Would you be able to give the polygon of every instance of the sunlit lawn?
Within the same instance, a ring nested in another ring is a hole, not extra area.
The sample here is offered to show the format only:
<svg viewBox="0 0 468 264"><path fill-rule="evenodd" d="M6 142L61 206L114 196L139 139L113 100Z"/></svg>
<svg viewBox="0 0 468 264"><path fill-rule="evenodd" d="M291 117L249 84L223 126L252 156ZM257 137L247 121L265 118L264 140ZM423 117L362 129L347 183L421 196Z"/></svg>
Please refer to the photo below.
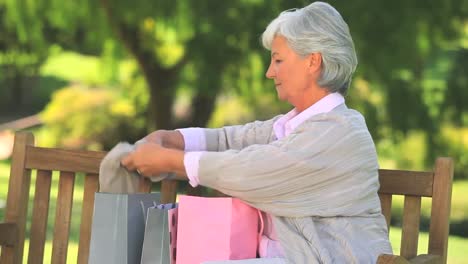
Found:
<svg viewBox="0 0 468 264"><path fill-rule="evenodd" d="M457 264L468 263L467 257L468 243L468 238L464 238L456 236L450 236L449 239L448 256L447 263L452 264ZM390 239L392 246L394 254L398 255L401 242L401 229L397 227L391 227L390 232ZM428 232L421 232L420 234L418 246L418 254L427 254L428 242Z"/></svg>
<svg viewBox="0 0 468 264"><path fill-rule="evenodd" d="M77 177L75 182L74 199L72 214L72 220L70 234L70 240L67 260L67 263L76 263L79 237L79 222L81 218L81 201L83 193L83 177ZM458 220L468 219L468 180L455 182L453 189L452 210L452 218ZM58 191L58 175L53 175L51 198L48 223L47 240L44 256L44 263L50 263L52 251L52 238L55 213L55 202ZM468 248L468 238L454 236L450 236L449 242L448 263L467 263L466 256L466 251ZM0 207L4 207L8 186L9 164L4 161L0 163ZM401 228L396 227L392 227L390 233L390 237L395 254L399 252ZM427 252L428 236L426 232L420 233L419 253L423 253ZM394 201L394 213L400 214L402 204L402 199L396 198ZM422 211L426 215L429 211L430 203L423 201L423 206ZM26 241L24 253L27 255L29 241ZM4 208L0 208L0 219L3 219L4 212ZM27 227L27 237L29 234L30 220L28 220ZM34 188L30 188L30 197L34 196ZM29 217L31 214L32 208L30 201L30 206L28 207ZM33 173L32 184L36 180ZM26 264L26 256L24 259Z"/></svg>
<svg viewBox="0 0 468 264"><path fill-rule="evenodd" d="M72 241L68 244L67 263L77 263L78 251L78 242ZM52 241L48 240L50 241L47 241L45 246L44 253L43 263L53 263L51 262L52 252ZM24 250L26 256L28 251L29 245L29 240L25 240L25 248ZM27 263L27 257L23 255L23 263Z"/></svg>

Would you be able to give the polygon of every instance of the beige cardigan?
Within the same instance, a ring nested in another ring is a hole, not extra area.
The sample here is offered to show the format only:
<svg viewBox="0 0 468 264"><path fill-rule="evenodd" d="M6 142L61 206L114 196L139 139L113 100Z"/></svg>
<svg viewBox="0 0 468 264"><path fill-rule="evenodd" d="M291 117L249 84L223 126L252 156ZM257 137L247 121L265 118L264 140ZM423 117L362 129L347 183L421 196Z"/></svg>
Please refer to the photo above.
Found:
<svg viewBox="0 0 468 264"><path fill-rule="evenodd" d="M343 104L329 112L315 115L296 128L291 135L276 141L272 125L280 116L264 122L258 121L241 126L233 126L216 129L205 129L208 151L200 157L199 176L200 184L242 199L253 206L273 215L273 221L281 244L290 263L374 263L380 253L392 253L388 237L388 232L381 210L377 192L379 187L377 154L371 137L361 114L348 108Z"/></svg>

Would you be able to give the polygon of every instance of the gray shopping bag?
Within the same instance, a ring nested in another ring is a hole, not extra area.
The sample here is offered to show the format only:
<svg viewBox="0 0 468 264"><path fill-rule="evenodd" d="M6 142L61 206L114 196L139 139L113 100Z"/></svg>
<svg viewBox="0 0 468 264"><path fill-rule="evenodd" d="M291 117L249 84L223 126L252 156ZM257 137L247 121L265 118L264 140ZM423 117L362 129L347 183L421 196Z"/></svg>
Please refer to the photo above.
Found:
<svg viewBox="0 0 468 264"><path fill-rule="evenodd" d="M142 253L141 264L166 264L170 263L170 239L168 221L168 210L175 208L177 204L161 204L156 206L148 208Z"/></svg>
<svg viewBox="0 0 468 264"><path fill-rule="evenodd" d="M89 258L88 264L104 264L108 263L123 264L130 264L139 263L141 259L141 253L145 226L146 214L145 216L146 209L160 202L160 193L154 193L119 194L107 193L96 193L95 198Z"/></svg>

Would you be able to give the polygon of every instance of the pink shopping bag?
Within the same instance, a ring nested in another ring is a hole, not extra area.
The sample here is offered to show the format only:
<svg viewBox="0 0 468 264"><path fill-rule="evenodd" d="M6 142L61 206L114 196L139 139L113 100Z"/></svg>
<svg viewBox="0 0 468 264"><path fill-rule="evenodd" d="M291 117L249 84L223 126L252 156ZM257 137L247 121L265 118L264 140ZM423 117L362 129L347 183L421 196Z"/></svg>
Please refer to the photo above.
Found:
<svg viewBox="0 0 468 264"><path fill-rule="evenodd" d="M177 264L198 264L204 261L225 260L234 260L255 258L258 246L259 213L257 209L253 208L236 198L224 197L209 198L205 197L185 196L181 196L179 200L177 231L177 249L176 260Z"/></svg>
<svg viewBox="0 0 468 264"><path fill-rule="evenodd" d="M170 209L168 212L168 221L169 225L168 225L170 245L170 264L175 264L176 262L176 255L177 235L178 215L178 208L173 208L175 209Z"/></svg>

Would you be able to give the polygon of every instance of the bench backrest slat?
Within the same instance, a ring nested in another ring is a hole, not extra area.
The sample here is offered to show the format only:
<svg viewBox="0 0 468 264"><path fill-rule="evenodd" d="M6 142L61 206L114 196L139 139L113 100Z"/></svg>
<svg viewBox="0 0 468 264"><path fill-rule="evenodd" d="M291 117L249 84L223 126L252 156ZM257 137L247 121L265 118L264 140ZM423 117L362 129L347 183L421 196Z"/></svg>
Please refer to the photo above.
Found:
<svg viewBox="0 0 468 264"><path fill-rule="evenodd" d="M75 173L71 172L61 171L60 173L58 194L57 198L56 209L56 214L55 218L54 229L52 253L52 263L66 263L67 256L69 235L71 220L71 216L73 200L73 196L75 177Z"/></svg>
<svg viewBox="0 0 468 264"><path fill-rule="evenodd" d="M83 199L81 215L80 232L79 240L78 257L77 264L84 264L88 263L88 258L89 254L91 233L92 219L94 207L94 202L95 192L97 192L99 183L98 174L89 173L85 176L84 185Z"/></svg>
<svg viewBox="0 0 468 264"><path fill-rule="evenodd" d="M380 188L379 193L383 193L395 195L415 195L419 196L432 197L433 180L433 172L414 171L392 170L380 169L379 174Z"/></svg>
<svg viewBox="0 0 468 264"><path fill-rule="evenodd" d="M391 213L392 199L392 195L390 194L385 194L379 193L379 196L381 204L382 213L384 216L387 223L387 227L389 231L390 231L389 227L391 222Z"/></svg>
<svg viewBox="0 0 468 264"><path fill-rule="evenodd" d="M142 177L141 177L139 181L138 191L142 193L146 193L151 192L152 183L148 178Z"/></svg>
<svg viewBox="0 0 468 264"><path fill-rule="evenodd" d="M18 227L16 223L2 223L2 225L0 225L0 235L1 233L0 240L0 245L8 246L9 247L13 247L17 245L18 243L18 238L17 229Z"/></svg>
<svg viewBox="0 0 468 264"><path fill-rule="evenodd" d="M31 169L38 169L58 171L80 172L87 173L93 173L98 174L100 162L107 152L102 152L78 150L69 150L28 146L27 149L27 157L25 167Z"/></svg>
<svg viewBox="0 0 468 264"><path fill-rule="evenodd" d="M420 220L421 204L421 196L411 196L407 195L404 199L403 220L401 242L400 255L408 259L410 259L417 256L418 243L419 229Z"/></svg>
<svg viewBox="0 0 468 264"><path fill-rule="evenodd" d="M26 161L26 146L30 146L34 145L34 136L30 133L18 133L15 137L15 141L12 154L12 161L8 191L6 208L4 222L9 223L15 223L18 236L17 245L13 247L2 247L0 259L0 263L22 263L22 258L23 256L25 233L27 210L29 195L29 190L31 178L31 171L27 169L25 165Z"/></svg>
<svg viewBox="0 0 468 264"><path fill-rule="evenodd" d="M447 259L447 254L449 230L449 221L451 206L452 183L454 171L454 167L453 160L449 158L437 158L434 171L434 183L430 225L429 232L429 243L428 250L430 254L441 255L445 263Z"/></svg>
<svg viewBox="0 0 468 264"><path fill-rule="evenodd" d="M177 181L172 181L166 180L161 183L161 202L164 203L172 203L176 201L177 187Z"/></svg>
<svg viewBox="0 0 468 264"><path fill-rule="evenodd" d="M32 216L31 226L29 250L28 256L35 256L28 259L28 264L42 263L46 238L47 225L49 208L50 194L52 178L52 171L38 170L36 177L34 201L33 205Z"/></svg>

